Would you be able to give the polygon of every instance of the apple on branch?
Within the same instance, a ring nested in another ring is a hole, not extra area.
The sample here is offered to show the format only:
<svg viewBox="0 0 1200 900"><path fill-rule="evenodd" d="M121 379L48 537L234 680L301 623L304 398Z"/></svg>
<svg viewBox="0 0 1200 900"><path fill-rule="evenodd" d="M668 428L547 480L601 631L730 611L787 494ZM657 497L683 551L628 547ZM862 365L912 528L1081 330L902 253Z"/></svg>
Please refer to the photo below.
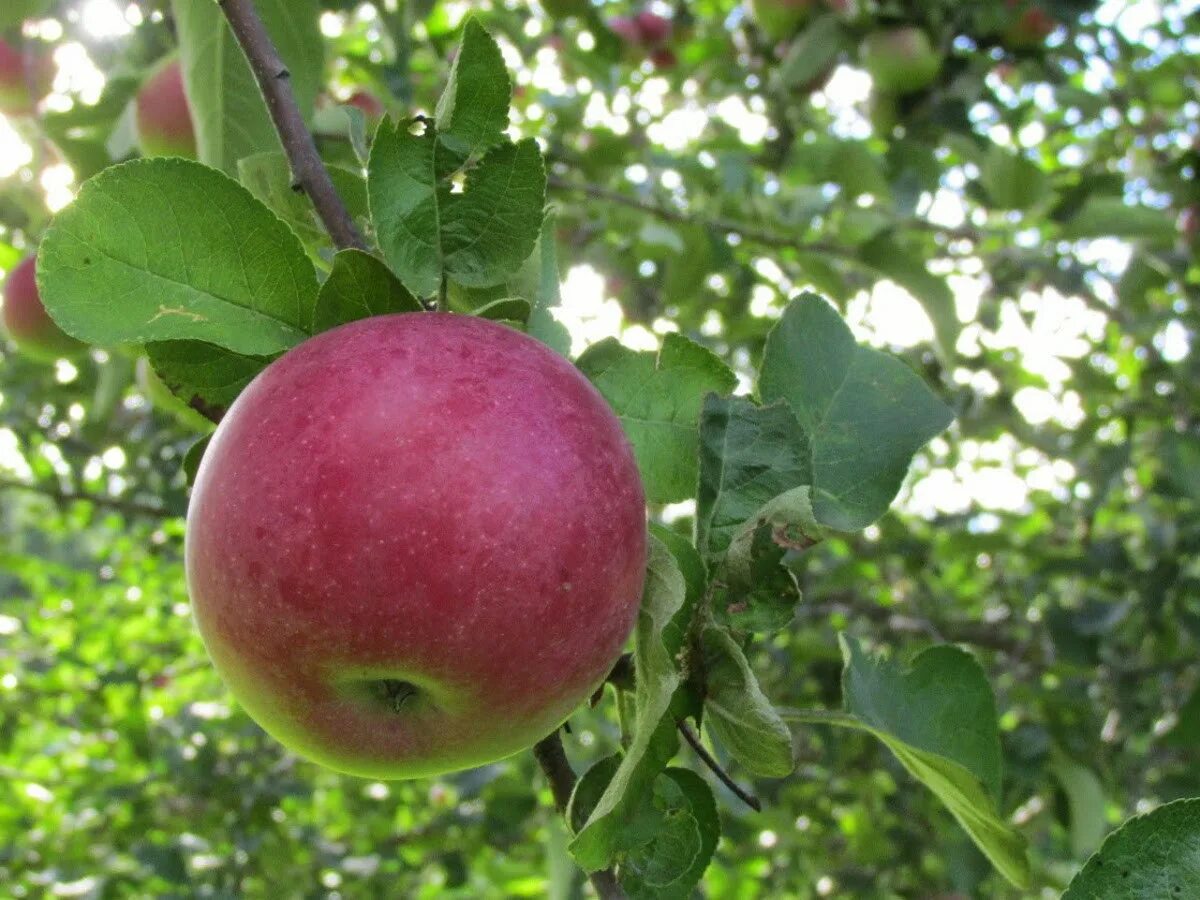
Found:
<svg viewBox="0 0 1200 900"><path fill-rule="evenodd" d="M11 116L28 116L34 113L38 104L51 90L55 73L55 65L51 54L20 47L0 38L0 113Z"/></svg>
<svg viewBox="0 0 1200 900"><path fill-rule="evenodd" d="M30 255L9 272L4 284L3 320L6 333L19 350L34 358L50 361L77 353L85 346L62 331L49 315L42 302L36 280L36 257Z"/></svg>
<svg viewBox="0 0 1200 900"><path fill-rule="evenodd" d="M342 772L377 778L410 778L478 766L526 749L554 730L601 684L624 648L639 607L646 553L645 493L622 425L596 390L567 360L516 330L481 319L444 313L411 313L370 318L326 332L296 347L264 370L233 404L202 458L189 511L185 563L194 612L209 653L234 694L261 726L296 752Z"/></svg>
<svg viewBox="0 0 1200 900"><path fill-rule="evenodd" d="M186 95L182 72L178 57L169 57L154 69L138 92L135 102L137 135L141 153L145 156L172 156L196 158L196 137L188 99Z"/></svg>
<svg viewBox="0 0 1200 900"><path fill-rule="evenodd" d="M862 63L870 75L876 88L888 94L903 95L923 90L934 82L941 70L943 56L934 47L927 33L915 26L899 26L875 31L865 37L860 49Z"/></svg>

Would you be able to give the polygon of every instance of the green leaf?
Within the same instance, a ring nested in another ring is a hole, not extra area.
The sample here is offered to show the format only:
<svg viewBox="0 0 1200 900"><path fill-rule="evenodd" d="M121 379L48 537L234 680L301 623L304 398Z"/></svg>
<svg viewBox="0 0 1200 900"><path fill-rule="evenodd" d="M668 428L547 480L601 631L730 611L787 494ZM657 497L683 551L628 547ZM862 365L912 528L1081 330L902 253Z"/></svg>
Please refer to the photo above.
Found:
<svg viewBox="0 0 1200 900"><path fill-rule="evenodd" d="M1028 159L1011 150L993 143L988 151L981 168L980 180L994 206L1001 209L1027 210L1037 205L1046 197L1048 190L1047 178L1038 166Z"/></svg>
<svg viewBox="0 0 1200 900"><path fill-rule="evenodd" d="M247 62L217 3L207 0L172 0L186 87L195 124L199 160L233 175L239 160L262 151L280 151L280 143L260 91ZM317 0L256 0L255 5L289 71L292 89L303 114L309 118L324 78L324 41L319 29L319 5Z"/></svg>
<svg viewBox="0 0 1200 900"><path fill-rule="evenodd" d="M618 875L621 886L632 900L686 900L699 882L713 855L720 835L720 825L712 790L701 776L687 769L671 767L667 769L656 779L651 800L659 816L651 839L626 855L619 868Z"/></svg>
<svg viewBox="0 0 1200 900"><path fill-rule="evenodd" d="M639 801L644 801L655 780L679 747L674 723L668 715L671 699L682 680L663 639L663 632L684 603L686 590L684 578L671 552L656 539L650 538L645 588L634 637L637 678L635 695L636 712L632 741L615 774L584 825L570 844L572 855L583 869L590 872L607 867L632 838L628 827L637 813Z"/></svg>
<svg viewBox="0 0 1200 900"><path fill-rule="evenodd" d="M481 152L499 143L507 126L512 87L501 52L495 41L474 18L469 18L465 25L462 43L453 65L447 85L438 102L435 115L436 127L443 142L454 152L464 157Z"/></svg>
<svg viewBox="0 0 1200 900"><path fill-rule="evenodd" d="M266 355L284 350L307 338L317 293L316 271L293 232L239 184L215 170L188 160L163 158L135 161L111 168L84 184L75 202L58 215L43 241L39 258L39 282L45 304L64 331L82 340L101 345L183 339L206 341L241 354Z"/></svg>
<svg viewBox="0 0 1200 900"><path fill-rule="evenodd" d="M1062 787L1067 800L1070 827L1069 831L1072 853L1081 858L1091 854L1100 844L1106 831L1105 816L1106 801L1103 785L1094 771L1059 751L1055 753L1050 765L1050 770Z"/></svg>
<svg viewBox="0 0 1200 900"><path fill-rule="evenodd" d="M933 325L937 349L943 360L951 361L955 358L957 341L961 329L953 293L945 279L930 272L921 258L908 251L891 237L883 235L858 248L860 261L910 293L923 308Z"/></svg>
<svg viewBox="0 0 1200 900"><path fill-rule="evenodd" d="M7 29L21 24L25 19L37 17L47 12L51 6L52 0L6 0L4 7L0 12L0 30Z"/></svg>
<svg viewBox="0 0 1200 900"><path fill-rule="evenodd" d="M790 43L788 51L776 69L778 81L785 90L807 90L827 73L835 63L845 44L843 29L837 16L829 14L818 17Z"/></svg>
<svg viewBox="0 0 1200 900"><path fill-rule="evenodd" d="M1062 900L1170 900L1191 897L1200 883L1200 799L1184 799L1163 806L1145 815L1132 818L1108 837L1102 846L1070 884Z"/></svg>
<svg viewBox="0 0 1200 900"><path fill-rule="evenodd" d="M812 505L818 522L840 531L857 531L881 516L895 498L915 451L952 422L951 412L912 370L891 355L856 344L849 329L830 305L810 293L790 305L767 339L759 386L765 403L785 401L796 415L806 436L811 462Z"/></svg>
<svg viewBox="0 0 1200 900"><path fill-rule="evenodd" d="M404 287L384 263L368 253L355 249L340 251L335 257L331 274L321 287L316 303L312 330L316 333L347 323L372 316L406 312L421 312L424 308Z"/></svg>
<svg viewBox="0 0 1200 900"><path fill-rule="evenodd" d="M318 218L312 202L303 191L294 190L290 166L283 152L263 152L242 159L237 162L238 178L245 187L289 225L309 250L314 259L323 261L320 252L328 249L331 244L328 234ZM326 166L340 198L353 217L365 219L368 215L366 184L362 176L355 172L338 166Z"/></svg>
<svg viewBox="0 0 1200 900"><path fill-rule="evenodd" d="M793 620L795 604L800 600L799 586L788 564L796 556L827 536L827 530L817 523L812 509L810 487L804 486L784 493L770 501L742 525L732 540L724 558L714 572L712 581L711 606L716 620L736 629L769 632L783 628Z"/></svg>
<svg viewBox="0 0 1200 900"><path fill-rule="evenodd" d="M384 255L404 283L418 297L436 293L444 276L468 287L484 287L498 283L516 271L532 251L542 224L546 177L537 143L532 139L496 145L468 172L462 193L453 192L452 177L464 161L446 148L430 125L422 135L411 135L405 126L384 123L372 148L368 182L371 213Z"/></svg>
<svg viewBox="0 0 1200 900"><path fill-rule="evenodd" d="M761 408L742 397L724 398L711 394L705 399L700 422L699 486L697 508L697 547L710 560L726 550L739 528L770 500L794 487L811 483L811 469L807 438L795 416L784 402Z"/></svg>
<svg viewBox="0 0 1200 900"><path fill-rule="evenodd" d="M843 634L841 641L846 665L843 675L844 712L784 712L784 717L792 721L829 724L869 732L886 744L905 768L937 796L1001 874L1018 887L1028 886L1029 872L1024 839L1002 819L997 806L1000 794L1001 754L994 699L982 669L970 654L953 646L936 646L919 654L908 669L886 658L869 658L857 643Z"/></svg>
<svg viewBox="0 0 1200 900"><path fill-rule="evenodd" d="M1141 239L1156 243L1168 244L1174 241L1176 234L1176 225L1171 215L1165 210L1128 204L1121 197L1103 196L1089 196L1082 209L1063 225L1062 237L1067 240L1073 240L1108 237L1122 238L1134 240Z"/></svg>
<svg viewBox="0 0 1200 900"><path fill-rule="evenodd" d="M566 327L554 317L551 311L561 305L561 299L556 237L556 215L552 210L544 217L536 251L525 266L534 266L533 308L527 323L527 334L541 341L562 355L567 357L572 341Z"/></svg>
<svg viewBox="0 0 1200 900"><path fill-rule="evenodd" d="M795 768L790 730L762 691L741 647L725 627L711 625L704 628L701 637L706 684L705 709L705 727L714 738L751 773L766 777L785 777Z"/></svg>
<svg viewBox="0 0 1200 900"><path fill-rule="evenodd" d="M161 341L149 343L146 347L148 357L156 373L171 392L188 404L196 401L217 411L226 410L256 375L274 360L275 356L250 356L238 354L202 341Z"/></svg>
<svg viewBox="0 0 1200 900"><path fill-rule="evenodd" d="M487 303L473 311L472 314L478 317L501 322L511 322L523 326L531 314L531 306L528 300L510 297L498 299Z"/></svg>
<svg viewBox="0 0 1200 900"><path fill-rule="evenodd" d="M188 486L193 485L202 459L212 439L212 433L202 436L189 447L184 457L182 466Z"/></svg>
<svg viewBox="0 0 1200 900"><path fill-rule="evenodd" d="M658 354L630 350L612 337L592 346L576 361L579 368L596 386L615 411L632 443L650 503L676 503L695 495L697 474L698 420L706 393L730 393L736 385L736 377L716 355L678 334L667 334Z"/></svg>

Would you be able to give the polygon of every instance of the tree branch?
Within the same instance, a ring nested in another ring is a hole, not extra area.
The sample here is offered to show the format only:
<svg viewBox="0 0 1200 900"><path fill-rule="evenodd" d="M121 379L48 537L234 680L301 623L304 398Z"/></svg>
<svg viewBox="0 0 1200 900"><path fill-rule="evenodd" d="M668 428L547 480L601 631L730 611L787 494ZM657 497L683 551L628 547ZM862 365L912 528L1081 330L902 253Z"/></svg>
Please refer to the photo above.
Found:
<svg viewBox="0 0 1200 900"><path fill-rule="evenodd" d="M576 776L565 753L558 731L556 730L533 747L533 753L550 785L558 812L565 817L569 801L576 782ZM601 900L624 900L626 894L617 882L614 872L610 868L589 874L590 881Z"/></svg>
<svg viewBox="0 0 1200 900"><path fill-rule="evenodd" d="M739 786L703 745L698 735L684 721L679 721L677 725L679 731L700 759L731 792L756 812L761 812L762 808L761 801L754 795Z"/></svg>
<svg viewBox="0 0 1200 900"><path fill-rule="evenodd" d="M160 519L177 518L177 514L163 508L107 496L69 492L49 485L30 483L0 477L0 490L17 490L41 495L61 504L77 502L85 502L99 508L109 509L126 515Z"/></svg>
<svg viewBox="0 0 1200 900"><path fill-rule="evenodd" d="M261 90L292 170L295 186L309 196L320 219L338 249L355 248L365 250L366 245L344 203L337 192L299 109L291 86L290 75L251 0L219 0L232 31L248 60Z"/></svg>

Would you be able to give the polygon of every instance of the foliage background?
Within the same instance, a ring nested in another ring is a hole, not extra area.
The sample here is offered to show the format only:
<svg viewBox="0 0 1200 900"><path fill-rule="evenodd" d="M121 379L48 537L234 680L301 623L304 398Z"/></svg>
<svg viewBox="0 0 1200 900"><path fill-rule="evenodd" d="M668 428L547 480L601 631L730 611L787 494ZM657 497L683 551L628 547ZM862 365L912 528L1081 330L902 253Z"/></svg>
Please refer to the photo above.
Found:
<svg viewBox="0 0 1200 900"><path fill-rule="evenodd" d="M1061 24L1043 46L1012 53L982 23L989 4L868 4L851 35L882 19L916 21L958 36L938 85L901 102L895 131L871 125L870 85L848 52L824 89L812 92L729 0L654 5L675 18L676 67L657 68L575 18L551 18L537 4L325 2L326 88L338 96L367 84L401 114L430 109L442 86L462 15L475 11L518 71L513 133L539 138L550 160L565 306L575 352L609 334L644 349L675 328L707 344L748 376L787 297L812 286L839 303L861 339L900 354L954 406L958 423L917 462L897 510L859 538L822 545L808 569L798 619L754 660L768 694L783 706L839 706L839 629L907 657L934 641L964 642L985 662L1003 718L1006 811L1030 839L1039 889L1055 897L1104 833L1131 814L1200 791L1195 756L1200 727L1197 644L1200 639L1200 427L1196 415L1197 244L1177 224L1199 202L1200 16L1195 3L1046 3ZM530 756L443 779L385 785L334 775L288 755L231 704L191 626L180 560L186 495L178 464L195 434L146 402L120 354L45 366L5 349L0 379L0 884L11 896L420 897L581 896L584 888ZM871 738L806 726L795 731L800 768L791 778L754 784L767 809L755 815L718 787L724 836L702 888L708 897L1013 897L938 805ZM54 46L60 73L44 118L0 122L0 268L12 268L84 178L131 151L125 105L141 73L173 45L171 10L155 2L42 3L27 33ZM577 769L613 751L619 734L610 703L574 716L567 747ZM668 506L655 514L686 528L690 509ZM632 11L617 1L596 7L601 18Z"/></svg>

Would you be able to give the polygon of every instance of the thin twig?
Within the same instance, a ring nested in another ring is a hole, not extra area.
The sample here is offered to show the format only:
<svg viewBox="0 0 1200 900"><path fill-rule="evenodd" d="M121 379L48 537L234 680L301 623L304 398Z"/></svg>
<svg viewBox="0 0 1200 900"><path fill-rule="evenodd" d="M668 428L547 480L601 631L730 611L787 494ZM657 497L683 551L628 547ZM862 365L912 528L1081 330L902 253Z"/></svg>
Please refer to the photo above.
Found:
<svg viewBox="0 0 1200 900"><path fill-rule="evenodd" d="M754 795L739 786L702 744L700 739L685 722L679 721L677 725L679 731L701 760L728 789L748 806L757 812L761 812L762 808L761 801Z"/></svg>
<svg viewBox="0 0 1200 900"><path fill-rule="evenodd" d="M533 753L550 785L558 812L565 817L569 801L576 782L576 777L565 752L557 730L533 747ZM615 874L610 868L590 873L589 879L601 900L623 900L627 896L616 880Z"/></svg>
<svg viewBox="0 0 1200 900"><path fill-rule="evenodd" d="M49 485L25 482L9 479L0 479L0 490L18 490L41 495L61 504L79 502L88 503L96 507L108 509L132 516L140 516L159 519L178 518L177 514L163 508L107 496L70 492Z"/></svg>
<svg viewBox="0 0 1200 900"><path fill-rule="evenodd" d="M269 112L290 164L295 185L309 196L319 217L338 249L355 248L365 250L366 246L347 208L338 194L317 150L314 140L305 123L292 90L290 75L251 0L219 0L232 31L248 60L265 99Z"/></svg>

